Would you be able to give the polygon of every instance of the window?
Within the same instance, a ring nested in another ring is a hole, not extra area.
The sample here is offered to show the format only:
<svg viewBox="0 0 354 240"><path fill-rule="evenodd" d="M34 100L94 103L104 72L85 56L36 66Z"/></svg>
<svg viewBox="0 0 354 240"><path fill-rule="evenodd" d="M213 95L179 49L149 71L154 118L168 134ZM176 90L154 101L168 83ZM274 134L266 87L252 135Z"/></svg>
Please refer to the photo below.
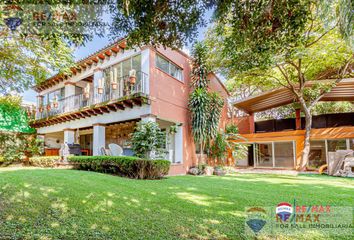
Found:
<svg viewBox="0 0 354 240"><path fill-rule="evenodd" d="M65 97L65 88L61 88L57 90L56 90L44 95L43 98L43 105L51 104L53 102L55 95L57 98L57 100L60 100Z"/></svg>
<svg viewBox="0 0 354 240"><path fill-rule="evenodd" d="M294 149L293 142L274 142L274 151L275 167L288 168L293 168L294 166Z"/></svg>
<svg viewBox="0 0 354 240"><path fill-rule="evenodd" d="M257 166L262 167L273 167L273 154L272 147L273 147L272 143L258 143L260 144L255 144L255 150L257 162Z"/></svg>
<svg viewBox="0 0 354 240"><path fill-rule="evenodd" d="M334 152L338 150L346 150L347 148L346 143L346 139L340 139L336 140L327 140L328 148L328 152Z"/></svg>
<svg viewBox="0 0 354 240"><path fill-rule="evenodd" d="M118 83L119 81L122 76L124 77L129 75L130 70L134 69L137 73L137 78L139 79L140 74L138 74L141 70L141 54L134 56L125 60L105 69L104 70L105 83L109 85L111 77L110 74L112 73L114 79L115 77Z"/></svg>
<svg viewBox="0 0 354 240"><path fill-rule="evenodd" d="M159 55L157 55L156 62L156 67L168 74L177 79L181 81L183 81L182 74L182 69L180 68L175 64L170 61Z"/></svg>
<svg viewBox="0 0 354 240"><path fill-rule="evenodd" d="M321 166L325 164L326 164L326 144L325 140L313 140L315 141L310 141L310 149L308 167L311 169L317 169Z"/></svg>
<svg viewBox="0 0 354 240"><path fill-rule="evenodd" d="M158 55L157 54L157 59L156 66L162 70L167 73L170 73L169 68L169 62L165 59L161 57Z"/></svg>

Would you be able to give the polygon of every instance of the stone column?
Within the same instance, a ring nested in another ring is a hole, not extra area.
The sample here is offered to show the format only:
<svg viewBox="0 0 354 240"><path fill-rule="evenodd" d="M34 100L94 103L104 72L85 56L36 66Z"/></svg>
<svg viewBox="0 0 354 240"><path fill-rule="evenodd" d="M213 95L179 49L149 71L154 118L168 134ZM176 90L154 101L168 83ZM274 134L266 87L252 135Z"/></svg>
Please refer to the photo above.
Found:
<svg viewBox="0 0 354 240"><path fill-rule="evenodd" d="M175 156L175 163L182 163L183 161L183 153L184 149L183 144L183 127L184 126L181 125L177 126L177 131L174 136L174 141L175 147L174 152L175 150L174 158Z"/></svg>
<svg viewBox="0 0 354 240"><path fill-rule="evenodd" d="M69 144L73 144L75 141L75 130L73 129L66 128L68 129L64 129L64 143Z"/></svg>
<svg viewBox="0 0 354 240"><path fill-rule="evenodd" d="M105 126L106 125L97 123L98 124L93 124L93 156L97 156L102 155L100 150L103 146L105 149Z"/></svg>
<svg viewBox="0 0 354 240"><path fill-rule="evenodd" d="M71 82L66 82L64 83L65 87L65 98L76 95L75 94L75 88L76 84ZM68 112L73 110L74 108L75 110L75 100L73 98L69 98L65 100L64 105L65 112Z"/></svg>
<svg viewBox="0 0 354 240"><path fill-rule="evenodd" d="M70 96L75 95L75 88L76 84L72 82L66 82L64 83L65 87L65 97L69 97Z"/></svg>

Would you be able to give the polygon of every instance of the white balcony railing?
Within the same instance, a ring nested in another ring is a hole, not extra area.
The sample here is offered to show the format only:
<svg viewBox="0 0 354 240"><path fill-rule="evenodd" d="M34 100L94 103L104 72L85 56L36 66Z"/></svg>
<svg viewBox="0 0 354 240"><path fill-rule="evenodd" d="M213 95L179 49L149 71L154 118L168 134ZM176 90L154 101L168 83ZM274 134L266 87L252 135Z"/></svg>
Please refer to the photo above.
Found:
<svg viewBox="0 0 354 240"><path fill-rule="evenodd" d="M129 76L121 77L117 83L117 88L113 89L111 84L103 86L103 93L98 93L97 88L91 91L87 98L84 93L63 98L63 99L58 100L56 104L52 103L49 104L37 109L36 115L36 119L40 119L65 113L73 112L78 110L81 108L93 105L120 98L125 96L129 96L138 93L148 94L147 91L148 77L146 73L140 72L136 72L136 81L133 85L129 80Z"/></svg>

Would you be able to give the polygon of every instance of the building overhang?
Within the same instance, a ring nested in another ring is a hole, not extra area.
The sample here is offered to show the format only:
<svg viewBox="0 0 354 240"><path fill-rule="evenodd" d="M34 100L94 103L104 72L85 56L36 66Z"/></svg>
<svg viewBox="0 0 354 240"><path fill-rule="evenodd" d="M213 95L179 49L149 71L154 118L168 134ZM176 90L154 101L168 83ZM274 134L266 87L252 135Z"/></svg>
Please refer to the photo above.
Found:
<svg viewBox="0 0 354 240"><path fill-rule="evenodd" d="M146 95L142 94L136 94L134 95L104 102L98 104L85 107L73 112L70 112L53 116L37 120L30 123L30 127L37 128L48 126L65 122L93 116L102 115L107 113L121 111L127 109L125 108L131 109L137 106L139 107L145 104L150 104L150 100Z"/></svg>
<svg viewBox="0 0 354 240"><path fill-rule="evenodd" d="M74 66L70 68L70 73L63 73L57 74L49 78L33 87L36 92L39 92L49 88L67 80L71 77L84 71L94 65L102 61L106 58L108 58L116 54L120 51L126 48L126 43L125 39L120 39L114 43L107 46L100 50L99 50L85 58L77 62Z"/></svg>
<svg viewBox="0 0 354 240"><path fill-rule="evenodd" d="M265 92L256 96L252 96L247 98L240 101L235 102L233 105L237 108L246 112L246 113L250 113L259 112L296 102L294 95L288 88L281 88ZM320 101L354 101L354 78L350 78L341 80L331 91L323 95ZM309 88L313 86L315 82L308 82L305 86ZM327 82L334 81L336 80L321 80L321 82Z"/></svg>

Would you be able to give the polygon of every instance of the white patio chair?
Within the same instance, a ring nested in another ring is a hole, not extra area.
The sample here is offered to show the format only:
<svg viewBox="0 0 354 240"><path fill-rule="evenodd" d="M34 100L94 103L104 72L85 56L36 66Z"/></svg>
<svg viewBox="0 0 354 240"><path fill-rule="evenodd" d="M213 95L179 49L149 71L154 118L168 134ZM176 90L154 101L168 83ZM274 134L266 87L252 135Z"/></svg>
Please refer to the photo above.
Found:
<svg viewBox="0 0 354 240"><path fill-rule="evenodd" d="M122 156L123 154L123 148L116 144L112 144L114 143L108 145L108 146L113 157L114 156Z"/></svg>
<svg viewBox="0 0 354 240"><path fill-rule="evenodd" d="M111 156L110 150L108 149L103 148L105 147L101 147L100 151L102 156Z"/></svg>

